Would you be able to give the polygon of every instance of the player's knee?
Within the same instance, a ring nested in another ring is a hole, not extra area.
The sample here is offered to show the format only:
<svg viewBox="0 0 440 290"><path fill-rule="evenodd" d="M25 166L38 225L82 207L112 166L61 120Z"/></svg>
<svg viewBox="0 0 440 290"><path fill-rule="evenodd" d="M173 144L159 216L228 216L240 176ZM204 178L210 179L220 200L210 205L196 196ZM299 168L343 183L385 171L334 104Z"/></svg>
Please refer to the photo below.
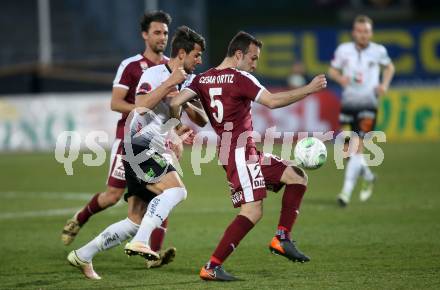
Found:
<svg viewBox="0 0 440 290"><path fill-rule="evenodd" d="M293 169L297 175L298 175L300 180L298 181L300 182L297 183L302 184L307 186L308 182L308 176L304 170L298 167L294 166L293 165Z"/></svg>
<svg viewBox="0 0 440 290"><path fill-rule="evenodd" d="M308 181L308 177L304 170L296 166L290 166L292 167L288 167L283 175L282 181L286 184L300 184L307 185Z"/></svg>
<svg viewBox="0 0 440 290"><path fill-rule="evenodd" d="M261 208L259 211L255 213L255 217L253 218L255 218L254 223L255 225L263 216L263 212Z"/></svg>
<svg viewBox="0 0 440 290"><path fill-rule="evenodd" d="M163 191L163 189L156 184L147 184L146 186L147 190L148 190L152 192L157 195L161 194Z"/></svg>
<svg viewBox="0 0 440 290"><path fill-rule="evenodd" d="M124 192L124 188L108 187L104 195L105 195L105 199L109 206L116 204L121 198Z"/></svg>
<svg viewBox="0 0 440 290"><path fill-rule="evenodd" d="M247 203L242 205L239 214L244 216L248 218L251 222L255 224L262 218L263 214L263 212L262 201L255 201L257 202Z"/></svg>
<svg viewBox="0 0 440 290"><path fill-rule="evenodd" d="M259 209L255 211L254 214L253 219L254 217L253 223L256 224L263 216L263 211L261 206L260 208L257 208Z"/></svg>
<svg viewBox="0 0 440 290"><path fill-rule="evenodd" d="M257 224L261 219L263 215L263 212L258 210L254 210L256 211L240 211L240 215L242 215L249 219L253 224Z"/></svg>

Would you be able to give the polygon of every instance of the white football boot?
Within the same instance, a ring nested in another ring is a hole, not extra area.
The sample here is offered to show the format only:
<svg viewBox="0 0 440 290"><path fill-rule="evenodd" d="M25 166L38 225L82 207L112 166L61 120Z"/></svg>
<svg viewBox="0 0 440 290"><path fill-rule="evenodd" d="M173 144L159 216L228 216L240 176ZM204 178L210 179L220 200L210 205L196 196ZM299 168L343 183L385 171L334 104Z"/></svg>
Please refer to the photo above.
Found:
<svg viewBox="0 0 440 290"><path fill-rule="evenodd" d="M129 242L125 245L124 249L125 253L129 256L137 255L141 256L147 260L155 261L160 259L160 258L159 254L151 250L151 248L147 245L141 242L137 241L133 242Z"/></svg>
<svg viewBox="0 0 440 290"><path fill-rule="evenodd" d="M375 175L373 179L369 181L367 180L363 180L363 182L361 186L361 189L359 197L360 201L364 202L368 200L371 196L373 192L374 185L376 178L376 176Z"/></svg>
<svg viewBox="0 0 440 290"><path fill-rule="evenodd" d="M71 265L81 270L85 277L89 279L95 280L99 280L102 278L94 271L93 267L92 262L90 262L82 261L77 255L75 251L71 251L67 257L67 259Z"/></svg>

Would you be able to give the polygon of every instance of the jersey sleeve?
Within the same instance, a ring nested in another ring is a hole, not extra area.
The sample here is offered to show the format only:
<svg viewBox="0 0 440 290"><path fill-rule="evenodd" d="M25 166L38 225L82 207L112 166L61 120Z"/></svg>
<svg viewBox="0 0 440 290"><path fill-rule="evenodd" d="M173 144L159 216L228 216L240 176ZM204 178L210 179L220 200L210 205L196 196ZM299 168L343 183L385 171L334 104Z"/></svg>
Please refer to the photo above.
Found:
<svg viewBox="0 0 440 290"><path fill-rule="evenodd" d="M240 92L240 96L241 96L256 102L261 94L265 89L266 88L262 85L260 83L254 76L249 73L241 71L240 72L237 85L238 87Z"/></svg>
<svg viewBox="0 0 440 290"><path fill-rule="evenodd" d="M181 87L181 90L189 86L192 82L196 76L195 74L190 74L183 83Z"/></svg>
<svg viewBox="0 0 440 290"><path fill-rule="evenodd" d="M199 93L198 87L197 85L199 81L200 75L192 75L188 80L188 82L185 82L181 89L187 89L191 91L197 95L201 95Z"/></svg>
<svg viewBox="0 0 440 290"><path fill-rule="evenodd" d="M379 63L384 66L385 66L391 63L391 60L385 47L381 45L379 48Z"/></svg>
<svg viewBox="0 0 440 290"><path fill-rule="evenodd" d="M157 81L154 77L154 73L151 73L151 69L147 69L142 75L137 86L136 91L136 96L146 94L150 92L156 88L157 86Z"/></svg>
<svg viewBox="0 0 440 290"><path fill-rule="evenodd" d="M132 84L132 74L131 76L129 65L126 65L123 61L119 66L114 80L113 83L113 87L118 87L123 88L128 90L130 88L130 84Z"/></svg>
<svg viewBox="0 0 440 290"><path fill-rule="evenodd" d="M343 50L341 46L338 46L334 53L333 59L331 61L331 67L335 68L336 69L341 70L343 65Z"/></svg>

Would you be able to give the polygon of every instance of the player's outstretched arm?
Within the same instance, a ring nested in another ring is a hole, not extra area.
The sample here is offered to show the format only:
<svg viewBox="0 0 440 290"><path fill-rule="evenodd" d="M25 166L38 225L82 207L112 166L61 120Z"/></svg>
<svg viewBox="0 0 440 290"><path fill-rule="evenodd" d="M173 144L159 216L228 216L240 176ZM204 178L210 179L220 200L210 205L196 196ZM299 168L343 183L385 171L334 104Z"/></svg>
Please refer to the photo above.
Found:
<svg viewBox="0 0 440 290"><path fill-rule="evenodd" d="M170 108L171 106L170 112L171 118L175 118L179 120L180 120L181 112L181 107L183 104L196 97L196 93L191 90L187 89L183 89L177 96L173 97L170 103Z"/></svg>
<svg viewBox="0 0 440 290"><path fill-rule="evenodd" d="M319 91L327 86L327 81L325 75L321 74L322 75L315 76L311 82L305 86L295 89L287 91L276 93L273 94L266 90L262 92L260 96L257 101L258 102L272 109L286 106L296 102L304 98L308 95Z"/></svg>
<svg viewBox="0 0 440 290"><path fill-rule="evenodd" d="M191 121L196 124L200 127L204 127L207 123L208 122L208 118L199 100L193 100L187 102L183 104L183 107L186 113Z"/></svg>
<svg viewBox="0 0 440 290"><path fill-rule="evenodd" d="M187 75L183 68L184 67L180 67L175 69L166 81L165 81L159 86L150 92L144 94L140 94L136 95L135 103L136 107L144 107L149 109L153 109L163 98L173 91L176 90L176 86L184 81ZM138 88L142 86L143 82L148 82L148 78L141 77L140 84L139 82ZM148 70L145 72L148 73Z"/></svg>

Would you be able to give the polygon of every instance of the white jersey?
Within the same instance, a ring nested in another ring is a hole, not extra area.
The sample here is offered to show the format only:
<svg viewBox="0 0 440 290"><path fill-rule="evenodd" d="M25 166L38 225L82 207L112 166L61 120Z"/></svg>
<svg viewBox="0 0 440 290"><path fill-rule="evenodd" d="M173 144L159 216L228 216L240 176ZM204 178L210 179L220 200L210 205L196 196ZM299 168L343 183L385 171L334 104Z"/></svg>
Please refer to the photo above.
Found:
<svg viewBox="0 0 440 290"><path fill-rule="evenodd" d="M130 124L131 143L151 148L160 153L165 149L165 141L170 128L166 128L164 125L170 118L170 98L165 97L151 110L147 110L147 112L142 114L135 112ZM161 64L147 69L142 75L136 90L136 96L148 93L160 86L163 82L167 80L171 74L171 70L167 64ZM183 87L188 85L194 77L194 75L189 75L185 82L181 86L176 86L176 90L182 89Z"/></svg>
<svg viewBox="0 0 440 290"><path fill-rule="evenodd" d="M350 81L342 94L342 106L351 108L366 107L377 107L377 99L375 89L380 84L380 66L384 66L391 63L386 48L382 45L372 42L366 48L361 50L357 49L353 41L348 43L344 43L338 46L331 64L332 67L342 71L342 75L349 77Z"/></svg>

